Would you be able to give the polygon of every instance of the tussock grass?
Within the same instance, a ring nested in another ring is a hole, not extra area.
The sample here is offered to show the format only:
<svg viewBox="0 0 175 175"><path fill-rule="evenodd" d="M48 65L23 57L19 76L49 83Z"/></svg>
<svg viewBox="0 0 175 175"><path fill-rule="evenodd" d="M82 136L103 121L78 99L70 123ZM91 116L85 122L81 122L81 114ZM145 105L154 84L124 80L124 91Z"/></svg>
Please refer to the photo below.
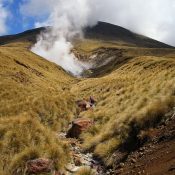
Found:
<svg viewBox="0 0 175 175"><path fill-rule="evenodd" d="M24 114L22 115L13 117L5 118L0 118L0 146L1 150L0 159L0 170L6 174L13 175L11 174L18 175L24 174L25 170L26 161L41 157L48 158L54 161L54 165L55 169L62 169L68 160L69 156L68 146L65 144L59 141L55 134L48 128L41 124L37 118L33 117Z"/></svg>
<svg viewBox="0 0 175 175"><path fill-rule="evenodd" d="M29 43L13 43L0 48L0 106L0 173L8 175L19 175L24 174L26 161L29 160L41 157L53 159L54 163L55 169L62 169L69 159L69 151L67 146L56 138L56 133L52 132L64 130L72 119L73 115L76 111L74 103L74 95L69 92L68 85L78 81L70 76L62 69L53 63L47 61L28 51Z"/></svg>
<svg viewBox="0 0 175 175"><path fill-rule="evenodd" d="M26 160L42 157L53 159L55 164L55 169L61 169L69 160L69 152L67 146L61 141L56 138L54 131L63 131L67 129L69 122L73 120L76 115L76 108L75 101L93 96L97 99L97 106L92 110L80 113L80 117L91 118L95 121L95 125L90 128L87 132L81 135L83 142L83 149L93 151L95 155L103 160L106 165L112 165L112 156L115 151L123 145L129 145L132 141L133 137L136 137L140 130L153 127L161 120L165 113L175 106L175 53L174 49L153 49L130 47L117 43L109 42L105 44L103 41L90 40L78 43L75 43L75 49L87 59L101 48L114 48L118 49L120 59L125 61L119 65L112 62L102 70L96 69L105 76L86 79L78 79L71 76L58 66L28 51L31 44L23 42L13 43L0 47L0 132L0 173L7 175L20 175L24 173ZM79 171L79 174L92 174L91 170L85 169ZM106 71L109 65L111 71ZM110 50L111 56L114 50Z"/></svg>
<svg viewBox="0 0 175 175"><path fill-rule="evenodd" d="M74 96L69 93L68 84L78 81L65 73L61 68L56 65L45 60L29 52L26 48L20 47L19 48L17 43L17 47L13 47L5 46L0 48L0 52L1 56L0 59L1 63L0 68L0 104L1 102L0 111L0 117L10 116L19 114L23 112L27 112L37 116L41 121L43 123L57 129L60 124L60 130L66 124L65 121L69 122L73 115L71 115L75 112L74 105Z"/></svg>
<svg viewBox="0 0 175 175"><path fill-rule="evenodd" d="M96 124L86 133L82 134L82 138L84 141L84 149L94 151L95 155L99 157L108 165L114 152L123 144L128 140L136 136L141 129L153 127L160 121L165 114L175 106L175 62L173 58L150 57L137 57L131 60L110 74L100 78L94 78L85 80L73 86L72 91L79 96L83 97L92 95L96 98L98 102L94 111L88 111L79 115L94 119Z"/></svg>
<svg viewBox="0 0 175 175"><path fill-rule="evenodd" d="M89 167L83 167L79 169L74 175L95 175L95 172Z"/></svg>

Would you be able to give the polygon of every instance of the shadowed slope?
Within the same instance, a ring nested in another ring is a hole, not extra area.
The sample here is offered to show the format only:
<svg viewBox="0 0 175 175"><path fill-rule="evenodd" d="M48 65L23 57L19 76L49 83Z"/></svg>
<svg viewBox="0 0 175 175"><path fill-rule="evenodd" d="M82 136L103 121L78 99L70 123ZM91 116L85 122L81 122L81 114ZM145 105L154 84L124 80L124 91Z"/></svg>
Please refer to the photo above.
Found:
<svg viewBox="0 0 175 175"><path fill-rule="evenodd" d="M128 45L141 47L160 48L168 48L172 47L168 45L158 41L152 39L142 35L139 35L122 27L115 25L103 22L97 22L99 23L95 26L94 27L85 29L85 36L86 38L97 39L108 41L114 41L123 43L123 45Z"/></svg>

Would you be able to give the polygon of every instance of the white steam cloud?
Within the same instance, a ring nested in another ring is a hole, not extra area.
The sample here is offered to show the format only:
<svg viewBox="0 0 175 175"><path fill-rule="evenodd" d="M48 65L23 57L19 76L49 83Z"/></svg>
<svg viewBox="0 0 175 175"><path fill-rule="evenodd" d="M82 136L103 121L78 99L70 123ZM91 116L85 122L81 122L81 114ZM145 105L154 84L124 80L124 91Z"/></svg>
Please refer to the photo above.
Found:
<svg viewBox="0 0 175 175"><path fill-rule="evenodd" d="M131 30L136 32L153 38L161 41L175 46L175 39L174 35L175 31L175 0L115 0L85 0L87 6L83 8L87 9L87 7L91 10L90 11L88 19L88 23L95 21L99 21L99 20L108 22L125 27ZM75 13L77 13L77 22L79 17L84 9L80 9L78 1L73 0L68 2L67 0L22 0L26 3L21 4L21 11L23 15L32 16L39 16L41 17L48 14L48 13L52 13L55 7L62 11L63 13L65 12L59 8L62 8L58 6L59 2L65 3L70 5L75 3L71 11L79 10ZM48 24L44 22L39 24ZM75 10L73 8L76 6Z"/></svg>
<svg viewBox="0 0 175 175"><path fill-rule="evenodd" d="M91 11L90 7L88 3L88 0L65 0L63 1L57 1L57 2L54 9L46 23L53 27L48 29L45 33L41 34L38 40L38 41L32 49L33 52L48 59L49 60L54 62L58 64L64 68L66 70L77 76L81 74L83 71L89 67L89 65L78 60L75 56L71 51L73 47L71 43L72 39L76 37L81 37L82 35L82 29L88 25L89 25L89 21L88 19L90 15Z"/></svg>
<svg viewBox="0 0 175 175"><path fill-rule="evenodd" d="M50 60L55 62L60 65L65 69L72 72L74 74L78 74L86 68L85 64L78 62L74 55L70 53L72 48L71 39L76 36L81 34L82 28L88 25L92 25L99 21L103 21L115 24L129 29L133 31L150 37L175 46L175 39L174 35L175 31L175 0L106 0L45 0L43 4L41 0L23 0L24 2L21 7L21 12L25 15L31 16L35 16L38 21L36 21L36 26L41 26L52 25L54 28L41 36L38 42L32 50L38 54L44 56ZM40 15L44 16L50 14L48 19L45 21L41 21ZM40 8L42 3L42 9Z"/></svg>

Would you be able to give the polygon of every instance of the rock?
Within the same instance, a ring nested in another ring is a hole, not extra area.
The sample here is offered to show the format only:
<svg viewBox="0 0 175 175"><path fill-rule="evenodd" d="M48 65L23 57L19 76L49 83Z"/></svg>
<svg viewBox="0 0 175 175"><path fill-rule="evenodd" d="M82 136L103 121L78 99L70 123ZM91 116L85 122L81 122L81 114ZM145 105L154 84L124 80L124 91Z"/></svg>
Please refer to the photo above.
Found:
<svg viewBox="0 0 175 175"><path fill-rule="evenodd" d="M69 164L65 167L68 172L74 173L81 167L77 166L73 165L75 164Z"/></svg>
<svg viewBox="0 0 175 175"><path fill-rule="evenodd" d="M145 147L143 147L139 149L140 152L144 152L145 151Z"/></svg>
<svg viewBox="0 0 175 175"><path fill-rule="evenodd" d="M87 100L83 99L85 100L79 100L76 102L78 106L80 109L80 111L78 112L86 111L90 109L93 109L94 105L95 107L96 101L94 98L95 97L89 96L91 97Z"/></svg>
<svg viewBox="0 0 175 175"><path fill-rule="evenodd" d="M90 96L89 101L91 105L92 106L96 104L96 101L94 97Z"/></svg>
<svg viewBox="0 0 175 175"><path fill-rule="evenodd" d="M141 157L145 154L142 152L141 152L139 153L139 157Z"/></svg>
<svg viewBox="0 0 175 175"><path fill-rule="evenodd" d="M132 158L131 161L132 163L136 163L136 159Z"/></svg>
<svg viewBox="0 0 175 175"><path fill-rule="evenodd" d="M72 122L72 127L69 129L66 137L71 138L79 138L80 134L84 131L85 131L95 123L91 120L89 119L85 119L81 118L80 119L76 119L76 120Z"/></svg>
<svg viewBox="0 0 175 175"><path fill-rule="evenodd" d="M76 167L77 166L81 166L82 164L81 159L76 158L74 161Z"/></svg>
<svg viewBox="0 0 175 175"><path fill-rule="evenodd" d="M85 100L78 100L77 103L78 107L81 109L81 113L83 111L89 110L87 109L90 108L90 104Z"/></svg>
<svg viewBox="0 0 175 175"><path fill-rule="evenodd" d="M122 167L120 170L120 174L121 173L124 171Z"/></svg>
<svg viewBox="0 0 175 175"><path fill-rule="evenodd" d="M121 168L122 168L126 165L124 163L120 163L119 166Z"/></svg>
<svg viewBox="0 0 175 175"><path fill-rule="evenodd" d="M80 157L77 155L73 155L74 159L74 162L75 166L81 166L82 164L82 162L81 157Z"/></svg>
<svg viewBox="0 0 175 175"><path fill-rule="evenodd" d="M27 174L35 174L44 173L48 173L52 172L53 168L53 161L48 159L42 158L38 158L40 159L31 160L26 163L26 168Z"/></svg>

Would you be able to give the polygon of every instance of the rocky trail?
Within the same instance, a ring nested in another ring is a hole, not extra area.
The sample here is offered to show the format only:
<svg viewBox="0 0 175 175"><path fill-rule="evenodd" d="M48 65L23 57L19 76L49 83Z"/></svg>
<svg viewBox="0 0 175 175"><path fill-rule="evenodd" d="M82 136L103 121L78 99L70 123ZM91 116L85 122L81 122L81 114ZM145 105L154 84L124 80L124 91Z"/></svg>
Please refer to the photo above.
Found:
<svg viewBox="0 0 175 175"><path fill-rule="evenodd" d="M70 152L71 158L70 162L65 166L65 172L57 172L53 171L52 166L53 162L51 160L43 159L32 160L27 163L28 172L36 173L34 172L48 172L52 171L54 175L76 175L81 169L86 168L91 171L91 175L147 175L175 175L175 107L173 110L166 114L164 119L160 122L158 126L154 128L150 128L140 133L138 136L141 142L145 142L139 146L135 149L129 152L125 151L127 155L124 160L118 160L117 153L115 158L116 162L113 167L113 169L106 168L101 161L96 159L91 152L84 152L82 146L82 142L79 136L91 126L95 123L91 120L86 118L77 118L71 123L67 132L63 132L57 133L57 137L69 145ZM86 101L79 101L78 106L83 110L89 110L91 105L87 104L86 105Z"/></svg>
<svg viewBox="0 0 175 175"><path fill-rule="evenodd" d="M72 122L69 129L67 133L60 133L58 138L64 139L70 146L72 159L70 163L66 166L67 174L65 175L72 175L76 172L83 167L89 167L95 175L127 175L131 174L136 175L174 175L175 173L175 129L175 107L171 112L166 114L165 120L160 123L156 128L151 128L143 133L140 137L148 139L145 143L137 149L130 152L124 162L115 163L117 164L112 169L108 169L98 160L94 158L92 153L88 153L84 152L82 148L82 144L78 137L80 133L81 133L94 123L88 119L79 118Z"/></svg>
<svg viewBox="0 0 175 175"><path fill-rule="evenodd" d="M70 124L69 129L67 132L63 132L58 135L60 139L64 140L70 145L71 155L72 158L70 163L65 167L67 172L66 171L66 175L71 175L75 173L81 168L86 167L92 170L92 173L93 171L95 175L102 175L111 174L110 170L107 172L100 161L94 158L92 153L85 152L83 151L81 142L79 139L79 135L95 123L91 120L89 119L79 118L78 118L71 123L73 124ZM79 112L90 110L95 107L95 103L96 103L95 99L92 97L90 97L89 100L81 100L77 101L77 105L80 111Z"/></svg>
<svg viewBox="0 0 175 175"><path fill-rule="evenodd" d="M70 163L66 166L67 174L65 175L71 175L73 174L81 168L85 167L89 167L93 171L95 175L102 175L111 174L109 170L107 173L103 166L99 161L94 158L92 153L86 153L82 150L80 141L77 139L72 138L68 138L66 137L66 133L60 133L59 136L59 138L63 139L67 142L69 143L71 152L72 159Z"/></svg>

